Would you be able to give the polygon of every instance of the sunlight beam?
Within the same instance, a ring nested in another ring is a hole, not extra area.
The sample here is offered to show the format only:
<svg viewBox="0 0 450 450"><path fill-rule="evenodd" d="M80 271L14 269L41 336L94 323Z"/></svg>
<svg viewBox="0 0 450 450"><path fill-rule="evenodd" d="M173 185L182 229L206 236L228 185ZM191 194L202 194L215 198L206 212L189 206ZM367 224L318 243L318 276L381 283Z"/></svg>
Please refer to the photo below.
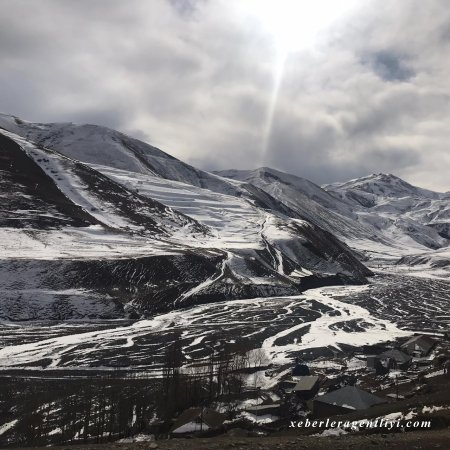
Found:
<svg viewBox="0 0 450 450"><path fill-rule="evenodd" d="M269 99L266 117L262 134L261 165L263 164L268 148L279 95L283 80L285 66L290 54L296 52L309 49L313 49L317 42L319 35L338 21L341 20L357 7L358 0L243 0L242 4L247 14L258 22L262 30L270 34L274 41L277 54L274 68L273 85Z"/></svg>

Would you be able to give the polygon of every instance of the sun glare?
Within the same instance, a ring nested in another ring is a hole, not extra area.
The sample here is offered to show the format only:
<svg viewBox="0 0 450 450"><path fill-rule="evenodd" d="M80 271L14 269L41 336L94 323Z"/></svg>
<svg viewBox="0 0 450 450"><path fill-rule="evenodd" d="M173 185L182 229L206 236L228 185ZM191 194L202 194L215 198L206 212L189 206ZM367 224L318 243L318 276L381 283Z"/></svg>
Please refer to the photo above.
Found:
<svg viewBox="0 0 450 450"><path fill-rule="evenodd" d="M239 5L247 16L256 20L259 24L260 30L271 35L276 47L276 57L273 68L273 84L268 99L267 111L265 121L263 125L261 139L261 163L264 163L269 147L270 138L284 76L285 66L290 54L300 51L315 49L319 36L333 25L344 19L360 4L363 0L240 0Z"/></svg>
<svg viewBox="0 0 450 450"><path fill-rule="evenodd" d="M341 19L357 6L357 0L244 0L244 4L249 14L255 17L268 32L272 34L277 46L282 53L288 53L313 47L319 34L335 22Z"/></svg>

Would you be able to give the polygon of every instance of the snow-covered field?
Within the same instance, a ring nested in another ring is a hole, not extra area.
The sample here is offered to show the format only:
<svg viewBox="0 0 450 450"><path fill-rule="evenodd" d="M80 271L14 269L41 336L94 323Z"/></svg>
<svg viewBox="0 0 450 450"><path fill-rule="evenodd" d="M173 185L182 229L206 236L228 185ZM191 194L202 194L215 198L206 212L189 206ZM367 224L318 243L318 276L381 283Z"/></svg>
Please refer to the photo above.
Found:
<svg viewBox="0 0 450 450"><path fill-rule="evenodd" d="M71 259L100 259L143 256L177 254L177 243L154 239L150 237L133 235L126 233L107 231L102 227L97 225L93 225L89 227L79 228L69 227L59 230L27 230L12 228L0 228L0 240L2 244L2 250L0 254L0 259L21 259L28 260L32 259L43 260L64 258Z"/></svg>
<svg viewBox="0 0 450 450"><path fill-rule="evenodd" d="M345 344L357 347L395 339L399 337L407 336L410 332L401 330L393 323L387 320L377 318L364 308L356 305L342 302L340 298L350 297L356 292L363 296L368 287L333 287L314 289L306 292L306 298L315 300L320 304L331 309L310 323L300 324L282 331L264 341L262 346L275 362L290 362L289 355L300 351L323 347L340 349L340 344ZM279 339L293 334L309 326L308 332L299 339L294 338L292 342L281 346L276 344Z"/></svg>
<svg viewBox="0 0 450 450"><path fill-rule="evenodd" d="M140 194L156 200L214 229L214 237L202 242L198 240L197 244L221 248L261 248L261 238L260 233L262 225L266 218L266 214L260 209L253 207L247 200L213 192L209 190L179 182L145 174L134 173L105 166L92 166L97 170L133 190L137 190Z"/></svg>
<svg viewBox="0 0 450 450"><path fill-rule="evenodd" d="M123 325L118 322L112 322L110 327L100 327L98 322L82 324L82 332L74 328L67 333L67 323L44 327L37 322L32 334L33 325L28 323L26 334L21 326L7 328L8 342L0 352L0 366L4 369L16 367L79 368L105 368L120 365L126 367L140 367L153 370L156 377L166 347L176 340L181 341L186 362L206 358L211 348L217 348L227 342L238 342L256 348L263 348L273 363L282 364L290 361L296 356L330 354L330 349L340 350L340 345L362 346L406 336L416 331L436 330L449 323L447 294L450 283L439 280L420 283L421 279L414 277L399 280L398 290L388 289L395 278L377 279L371 286L353 287L329 287L310 290L299 296L247 299L197 306L160 315L153 318ZM431 284L434 294L429 296L427 307L432 313L418 317L417 312L421 310L423 305L420 300L396 298L394 293L405 291L405 283L417 292L422 289L422 295L428 295ZM54 335L47 339L51 331Z"/></svg>

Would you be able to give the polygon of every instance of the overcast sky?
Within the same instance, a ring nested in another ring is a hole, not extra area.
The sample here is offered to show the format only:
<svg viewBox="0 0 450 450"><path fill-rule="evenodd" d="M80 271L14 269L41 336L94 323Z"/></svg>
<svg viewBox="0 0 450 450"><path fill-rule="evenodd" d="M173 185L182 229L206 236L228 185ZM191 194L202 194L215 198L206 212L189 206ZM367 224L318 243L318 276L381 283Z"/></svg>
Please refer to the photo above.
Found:
<svg viewBox="0 0 450 450"><path fill-rule="evenodd" d="M252 168L265 165L308 178L320 184L381 172L393 173L417 185L443 191L450 190L450 11L448 0L360 0L356 2L349 0L291 0L2 0L0 18L0 110L33 121L67 121L106 125L148 142L185 161L205 169Z"/></svg>

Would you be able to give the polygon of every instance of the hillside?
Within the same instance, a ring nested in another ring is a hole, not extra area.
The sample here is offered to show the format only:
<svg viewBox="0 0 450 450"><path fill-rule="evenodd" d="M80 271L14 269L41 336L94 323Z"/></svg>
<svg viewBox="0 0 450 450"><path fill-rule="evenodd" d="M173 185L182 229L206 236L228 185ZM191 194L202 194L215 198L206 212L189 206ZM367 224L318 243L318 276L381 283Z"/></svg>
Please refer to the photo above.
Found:
<svg viewBox="0 0 450 450"><path fill-rule="evenodd" d="M156 174L143 166L140 172L130 172L132 154L125 152L117 164L127 164L128 170L85 163L104 159L115 162L107 153L125 150L116 140L116 132L93 126L81 139L68 124L57 125L27 124L26 138L5 130L0 132L3 164L1 190L5 206L1 212L0 234L4 243L0 265L0 275L3 286L0 317L11 320L126 317L138 317L189 305L231 299L297 294L308 288L341 283L362 283L371 272L362 265L348 247L316 224L300 219L294 211L288 216L280 211L291 211L268 194L249 184L229 182L225 179L205 173L204 180L218 180L222 191L235 191L234 195L207 189L191 184L162 177L170 172L181 178L180 171L185 165L159 150L149 150L148 159L159 158L168 172ZM65 156L55 148L51 139L44 140L36 134L39 129L50 130L57 142L65 148ZM25 126L21 120L2 117L2 125L23 133Z"/></svg>
<svg viewBox="0 0 450 450"><path fill-rule="evenodd" d="M305 179L268 168L262 168L252 171L239 171L235 170L216 172L220 175L256 185L299 214L327 229L331 230L351 247L364 252L373 257L379 254L392 255L392 259L398 259L406 255L418 255L435 250L447 248L450 242L449 236L450 222L450 204L448 195L415 187L393 175L376 174L342 183L336 183L320 187Z"/></svg>

